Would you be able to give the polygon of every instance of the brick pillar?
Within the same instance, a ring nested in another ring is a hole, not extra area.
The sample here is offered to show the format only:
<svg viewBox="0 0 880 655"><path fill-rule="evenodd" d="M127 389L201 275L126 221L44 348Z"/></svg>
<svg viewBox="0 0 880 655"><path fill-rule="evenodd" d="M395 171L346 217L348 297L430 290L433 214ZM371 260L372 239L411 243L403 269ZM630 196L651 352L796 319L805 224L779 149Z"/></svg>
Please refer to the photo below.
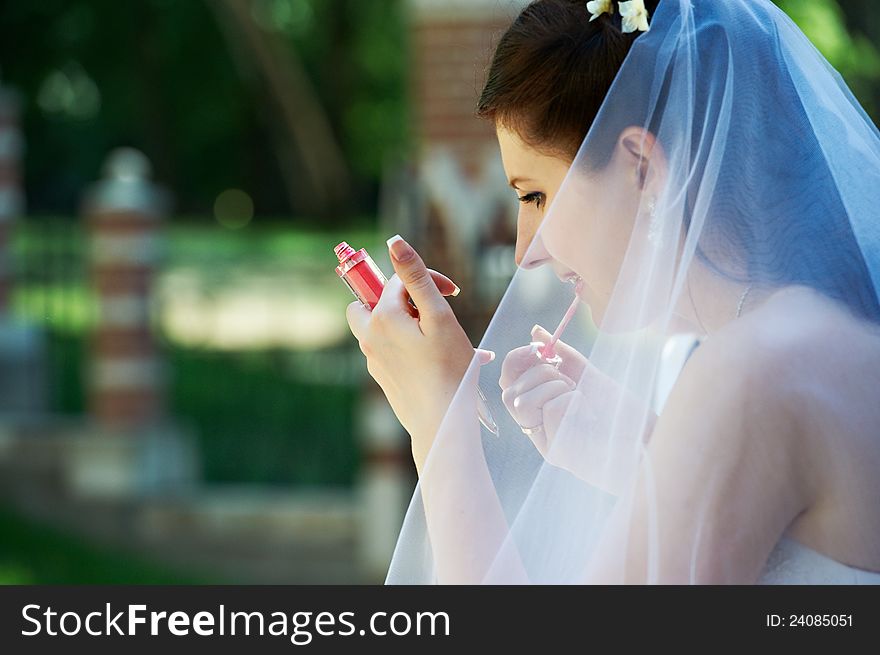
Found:
<svg viewBox="0 0 880 655"><path fill-rule="evenodd" d="M515 196L507 186L493 125L475 117L478 95L483 86L494 46L503 31L527 2L523 0L409 0L412 60L412 91L418 149L416 167L425 202L422 233L414 236L432 266L449 274L464 291L455 301L456 314L470 335L482 334L491 313L486 311L500 295L497 283L488 279L480 260L487 246L499 241L508 247L515 238ZM508 229L498 232L499 223Z"/></svg>
<svg viewBox="0 0 880 655"><path fill-rule="evenodd" d="M151 320L151 303L154 277L162 244L161 228L167 203L166 195L150 182L151 167L145 156L137 150L125 148L111 152L106 162L103 178L88 191L82 208L90 237L90 257L91 279L98 306L97 323L91 338L88 383L88 406L91 416L100 426L119 431L134 431L160 423L164 416L164 371L153 335Z"/></svg>
<svg viewBox="0 0 880 655"><path fill-rule="evenodd" d="M14 221L23 215L24 208L24 195L22 189L22 180L21 165L24 146L24 141L20 125L20 100L18 94L10 89L0 86L0 321L8 314L12 283L11 238Z"/></svg>

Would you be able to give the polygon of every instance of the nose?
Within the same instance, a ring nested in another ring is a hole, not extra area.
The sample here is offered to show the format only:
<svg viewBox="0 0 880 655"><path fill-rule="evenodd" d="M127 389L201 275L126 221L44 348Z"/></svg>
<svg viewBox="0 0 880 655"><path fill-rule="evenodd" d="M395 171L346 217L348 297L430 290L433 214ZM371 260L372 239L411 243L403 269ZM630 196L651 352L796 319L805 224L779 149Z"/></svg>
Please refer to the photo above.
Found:
<svg viewBox="0 0 880 655"><path fill-rule="evenodd" d="M527 236L523 235L522 232L518 232L515 251L515 262L518 267L529 269L536 268L546 263L551 259L544 247L541 239L539 235Z"/></svg>

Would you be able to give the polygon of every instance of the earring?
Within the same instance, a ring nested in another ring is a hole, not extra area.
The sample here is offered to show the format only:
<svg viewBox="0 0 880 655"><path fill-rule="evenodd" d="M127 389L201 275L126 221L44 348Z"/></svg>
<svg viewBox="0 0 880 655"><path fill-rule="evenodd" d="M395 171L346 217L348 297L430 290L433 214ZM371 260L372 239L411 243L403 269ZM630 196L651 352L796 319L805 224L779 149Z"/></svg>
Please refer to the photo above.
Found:
<svg viewBox="0 0 880 655"><path fill-rule="evenodd" d="M649 212L649 218L648 239L656 248L662 248L664 244L664 237L661 222L658 218L656 212L656 201L653 197L648 199L647 204Z"/></svg>

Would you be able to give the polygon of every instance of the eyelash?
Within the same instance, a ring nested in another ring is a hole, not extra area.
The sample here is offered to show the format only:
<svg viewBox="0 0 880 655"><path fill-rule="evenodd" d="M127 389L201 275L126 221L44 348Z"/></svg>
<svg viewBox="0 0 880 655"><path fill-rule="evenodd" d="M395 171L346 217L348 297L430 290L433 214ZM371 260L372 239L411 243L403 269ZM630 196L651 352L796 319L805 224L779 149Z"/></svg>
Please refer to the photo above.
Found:
<svg viewBox="0 0 880 655"><path fill-rule="evenodd" d="M534 203L536 207L540 208L543 202L544 198L544 194L540 192L535 192L520 196L519 195L518 199L521 203L528 204Z"/></svg>

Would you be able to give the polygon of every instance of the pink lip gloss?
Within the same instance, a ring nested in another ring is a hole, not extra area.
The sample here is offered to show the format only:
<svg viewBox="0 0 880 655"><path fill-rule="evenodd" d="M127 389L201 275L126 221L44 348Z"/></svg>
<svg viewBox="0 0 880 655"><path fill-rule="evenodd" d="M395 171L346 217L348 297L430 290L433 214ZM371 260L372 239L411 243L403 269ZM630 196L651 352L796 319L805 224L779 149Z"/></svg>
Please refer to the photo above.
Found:
<svg viewBox="0 0 880 655"><path fill-rule="evenodd" d="M358 300L371 311L378 301L387 280L365 249L355 250L344 241L333 248L340 264L335 269L337 274L346 284Z"/></svg>

